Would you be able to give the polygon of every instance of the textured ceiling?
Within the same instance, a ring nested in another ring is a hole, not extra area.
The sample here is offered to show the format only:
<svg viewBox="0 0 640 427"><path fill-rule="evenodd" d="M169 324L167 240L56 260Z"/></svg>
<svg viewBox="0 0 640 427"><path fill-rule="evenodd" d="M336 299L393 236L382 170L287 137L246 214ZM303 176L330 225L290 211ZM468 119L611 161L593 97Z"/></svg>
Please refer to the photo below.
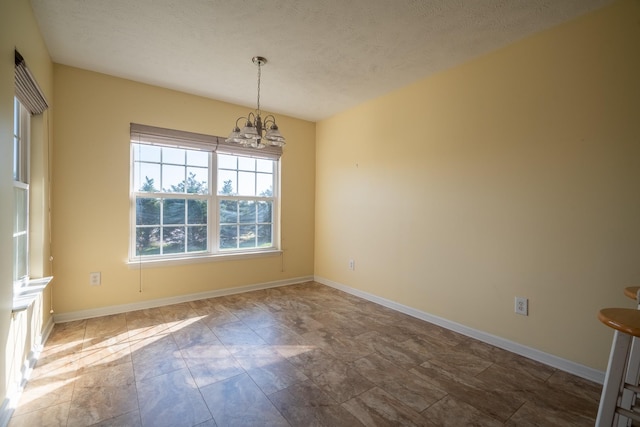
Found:
<svg viewBox="0 0 640 427"><path fill-rule="evenodd" d="M250 61L254 55L266 56L269 62L262 71L261 105L263 109L309 120L319 120L487 52L491 51L605 5L609 0L243 0L30 0L53 61L59 63L252 107L256 100L256 68Z"/></svg>

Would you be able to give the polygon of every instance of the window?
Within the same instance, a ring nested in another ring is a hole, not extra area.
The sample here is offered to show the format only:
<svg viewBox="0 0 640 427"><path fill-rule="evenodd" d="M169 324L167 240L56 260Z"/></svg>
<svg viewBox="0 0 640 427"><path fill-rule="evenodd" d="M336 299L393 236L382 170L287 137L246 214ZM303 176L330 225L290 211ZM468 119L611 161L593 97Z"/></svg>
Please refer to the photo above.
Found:
<svg viewBox="0 0 640 427"><path fill-rule="evenodd" d="M271 152L262 153L225 143L213 137L132 124L131 213L131 233L130 260L204 257L225 254L267 251L277 249L277 222L279 157Z"/></svg>
<svg viewBox="0 0 640 427"><path fill-rule="evenodd" d="M45 278L41 282L30 280L29 256L30 250L29 246L30 234L29 221L30 193L29 189L30 173L31 116L41 114L48 109L48 105L43 93L19 52L14 50L15 64L15 84L13 138L12 179L13 189L13 266L14 302L13 309L26 309L30 303L28 299L20 298L26 286L46 284L52 278ZM30 291L29 295L36 295Z"/></svg>
<svg viewBox="0 0 640 427"><path fill-rule="evenodd" d="M273 246L274 161L221 154L218 157L219 233L219 245L221 250L269 247Z"/></svg>
<svg viewBox="0 0 640 427"><path fill-rule="evenodd" d="M13 241L13 279L15 289L21 286L29 279L29 265L28 261L29 245L29 142L30 114L17 98L14 98L13 176L14 200Z"/></svg>
<svg viewBox="0 0 640 427"><path fill-rule="evenodd" d="M135 220L135 256L181 254L208 251L208 212L210 203L209 172L212 156L209 152L141 144L133 144L134 160Z"/></svg>

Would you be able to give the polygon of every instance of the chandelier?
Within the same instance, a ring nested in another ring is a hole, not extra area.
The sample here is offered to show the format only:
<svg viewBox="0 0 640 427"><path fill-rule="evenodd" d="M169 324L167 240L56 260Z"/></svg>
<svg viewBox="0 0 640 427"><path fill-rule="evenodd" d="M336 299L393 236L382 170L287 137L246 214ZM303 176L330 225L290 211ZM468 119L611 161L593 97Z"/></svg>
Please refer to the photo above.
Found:
<svg viewBox="0 0 640 427"><path fill-rule="evenodd" d="M251 112L245 117L239 117L236 121L235 126L226 141L229 143L235 143L254 148L261 149L269 145L274 146L281 147L285 145L285 139L281 134L275 121L275 117L271 115L266 116L263 121L260 114L260 92L261 68L267 61L265 57L255 56L251 61L258 66L257 91L257 108L255 112ZM244 126L241 130L238 125L241 120L245 121Z"/></svg>

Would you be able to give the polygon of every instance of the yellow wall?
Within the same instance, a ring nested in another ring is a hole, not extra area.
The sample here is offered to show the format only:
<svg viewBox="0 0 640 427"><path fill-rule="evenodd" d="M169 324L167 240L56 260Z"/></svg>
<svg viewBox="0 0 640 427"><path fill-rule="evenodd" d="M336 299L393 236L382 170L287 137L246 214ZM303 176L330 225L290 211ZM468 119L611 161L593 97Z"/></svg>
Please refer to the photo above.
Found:
<svg viewBox="0 0 640 427"><path fill-rule="evenodd" d="M315 123L278 115L278 123L287 140L282 159L282 243L285 256L202 263L142 269L143 293L139 292L140 272L127 266L129 242L129 191L130 157L129 126L130 122L226 137L238 116L247 115L247 108L56 64L54 70L56 99L55 146L53 189L53 245L55 275L54 302L58 314L125 304L312 275L314 254ZM89 286L89 272L102 272L102 286Z"/></svg>
<svg viewBox="0 0 640 427"><path fill-rule="evenodd" d="M11 313L13 287L12 280L12 256L13 198L12 175L13 102L15 84L14 71L14 48L20 51L50 104L53 105L53 66L34 17L28 0L8 0L0 2L0 201L0 289L0 409L3 401L14 392L21 377L21 366L39 337L43 327L50 321L49 304L50 289L46 290L44 294L28 311L20 313L13 319ZM52 113L51 109L42 115L32 118L31 135L31 209L30 264L32 277L41 277L51 274L49 260L49 228L47 219L49 194L49 150ZM0 423L3 415L0 411Z"/></svg>
<svg viewBox="0 0 640 427"><path fill-rule="evenodd" d="M317 123L315 275L604 371L613 334L596 320L597 309L607 306L635 306L623 296L623 288L640 282L640 1L624 0L605 8ZM529 297L530 316L514 315L514 296ZM355 271L348 270L348 259L355 259Z"/></svg>
<svg viewBox="0 0 640 427"><path fill-rule="evenodd" d="M603 371L612 333L595 319L596 310L605 306L634 306L622 296L622 288L640 281L640 187L640 3L636 0L621 0L604 9L369 102L317 124L281 116L277 119L288 141L282 163L282 228L284 256L142 269L143 293L138 292L140 272L127 266L129 218L129 122L225 136L234 120L248 110L242 107L51 63L27 0L0 1L0 200L12 200L11 163L12 101L14 92L13 49L21 50L53 108L33 121L31 262L33 277L50 274L48 239L49 148L53 146L53 294L57 314L312 275L323 277ZM0 350L0 399L5 398L34 337L49 319L49 290L31 311L11 321L11 203L0 204ZM530 317L513 314L515 295L530 299ZM92 271L102 271L102 286L90 287L87 276ZM356 271L348 271L348 259L355 259Z"/></svg>

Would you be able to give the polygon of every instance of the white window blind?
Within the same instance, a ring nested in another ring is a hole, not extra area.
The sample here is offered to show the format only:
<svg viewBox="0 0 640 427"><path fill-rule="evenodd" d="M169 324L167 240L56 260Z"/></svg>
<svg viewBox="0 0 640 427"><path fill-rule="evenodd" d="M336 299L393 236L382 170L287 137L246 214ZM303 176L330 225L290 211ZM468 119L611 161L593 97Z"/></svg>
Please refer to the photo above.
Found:
<svg viewBox="0 0 640 427"><path fill-rule="evenodd" d="M19 100L31 114L36 115L43 113L49 106L42 91L28 68L24 59L16 49L15 54L15 86L16 96Z"/></svg>
<svg viewBox="0 0 640 427"><path fill-rule="evenodd" d="M268 146L262 149L257 149L243 146L238 144L225 142L225 138L216 136L183 131L163 128L146 125L131 123L130 126L131 142L136 143L141 143L154 144L166 146L178 146L214 152L221 154L239 155L240 156L273 160L278 160L282 155L282 147Z"/></svg>

